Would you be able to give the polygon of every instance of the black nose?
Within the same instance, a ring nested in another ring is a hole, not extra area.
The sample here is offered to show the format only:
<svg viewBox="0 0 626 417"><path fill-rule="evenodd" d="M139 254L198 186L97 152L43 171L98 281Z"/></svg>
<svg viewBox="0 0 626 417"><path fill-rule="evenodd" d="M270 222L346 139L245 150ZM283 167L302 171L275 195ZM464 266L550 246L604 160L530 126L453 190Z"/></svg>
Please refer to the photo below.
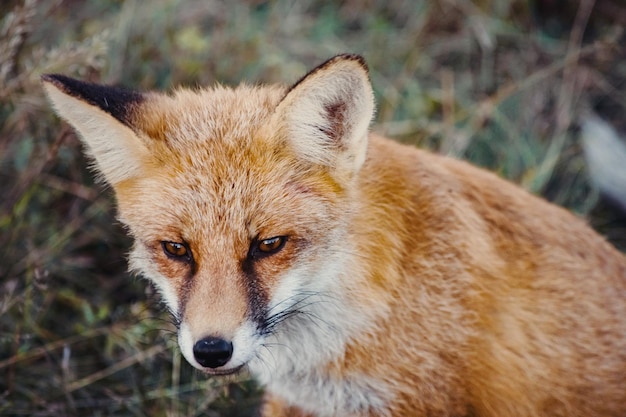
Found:
<svg viewBox="0 0 626 417"><path fill-rule="evenodd" d="M195 344L193 348L193 353L197 362L204 367L213 368L217 368L226 364L230 359L232 355L233 349L232 343L220 338L214 337L206 337Z"/></svg>

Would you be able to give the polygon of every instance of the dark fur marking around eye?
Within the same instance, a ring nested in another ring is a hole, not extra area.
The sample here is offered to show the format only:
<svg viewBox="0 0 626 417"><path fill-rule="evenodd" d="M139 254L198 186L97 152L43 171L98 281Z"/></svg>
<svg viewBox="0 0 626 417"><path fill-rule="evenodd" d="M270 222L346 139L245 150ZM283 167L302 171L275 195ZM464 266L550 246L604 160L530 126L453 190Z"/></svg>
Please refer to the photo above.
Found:
<svg viewBox="0 0 626 417"><path fill-rule="evenodd" d="M269 296L266 290L262 286L257 274L253 259L248 255L241 263L241 268L244 278L244 283L248 298L248 315L252 321L256 323L260 328L266 320L267 312L267 305L269 301Z"/></svg>

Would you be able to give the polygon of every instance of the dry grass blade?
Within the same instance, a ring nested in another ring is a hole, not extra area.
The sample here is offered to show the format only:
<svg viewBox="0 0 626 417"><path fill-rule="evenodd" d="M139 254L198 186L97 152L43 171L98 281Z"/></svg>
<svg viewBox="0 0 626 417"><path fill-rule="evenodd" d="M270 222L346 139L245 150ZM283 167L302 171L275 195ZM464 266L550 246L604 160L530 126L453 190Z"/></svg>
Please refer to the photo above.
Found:
<svg viewBox="0 0 626 417"><path fill-rule="evenodd" d="M536 193L541 192L551 177L567 140L567 130L571 127L573 110L581 94L581 87L577 75L577 70L579 60L582 55L581 50L582 38L596 0L582 0L578 8L573 28L570 34L565 62L563 69L563 80L557 102L556 131L543 160L540 164L529 188Z"/></svg>
<svg viewBox="0 0 626 417"><path fill-rule="evenodd" d="M110 333L119 330L114 326L112 327L108 326L83 332L82 334L76 335L50 342L45 345L38 348L32 349L25 352L16 354L9 358L0 361L0 369L15 365L21 362L25 362L33 360L45 355L52 351L84 341L101 335Z"/></svg>
<svg viewBox="0 0 626 417"><path fill-rule="evenodd" d="M96 372L88 376L69 383L65 388L65 392L69 393L85 387L107 377L119 372L124 369L139 363L145 362L165 350L165 346L153 346L146 350L138 352L127 358L121 360L109 367Z"/></svg>
<svg viewBox="0 0 626 417"><path fill-rule="evenodd" d="M5 89L10 90L7 86L10 82L10 76L15 78L19 53L32 29L33 18L35 17L38 0L24 0L23 5L17 7L5 16L3 24L0 30L0 85L3 85ZM0 91L0 97L7 93L4 89Z"/></svg>

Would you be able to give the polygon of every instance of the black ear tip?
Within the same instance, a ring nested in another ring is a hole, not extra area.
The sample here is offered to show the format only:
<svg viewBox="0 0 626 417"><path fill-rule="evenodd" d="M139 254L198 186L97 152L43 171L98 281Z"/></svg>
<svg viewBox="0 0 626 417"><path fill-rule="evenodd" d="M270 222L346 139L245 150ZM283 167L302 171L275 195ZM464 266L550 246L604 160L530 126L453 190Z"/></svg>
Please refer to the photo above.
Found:
<svg viewBox="0 0 626 417"><path fill-rule="evenodd" d="M58 87L62 87L64 84L64 80L66 81L69 77L64 76L59 74L42 74L40 78L42 82L47 82L53 84Z"/></svg>
<svg viewBox="0 0 626 417"><path fill-rule="evenodd" d="M295 89L299 85L307 78L311 75L317 72L325 69L330 66L343 61L353 61L357 63L365 73L369 76L369 69L367 64L365 60L361 55L350 53L342 53L334 56L330 58L310 71L301 78L295 83L291 86L287 93Z"/></svg>
<svg viewBox="0 0 626 417"><path fill-rule="evenodd" d="M346 53L338 55L330 59L339 59L355 61L365 68L367 68L367 64L365 58L362 56L357 54L349 53Z"/></svg>
<svg viewBox="0 0 626 417"><path fill-rule="evenodd" d="M98 107L111 115L123 123L130 126L130 116L133 107L144 100L144 95L139 92L121 87L109 86L79 80L60 74L43 74L40 79L44 82L49 82L64 93L87 103Z"/></svg>
<svg viewBox="0 0 626 417"><path fill-rule="evenodd" d="M364 57L360 55L351 53L344 53L342 54L336 55L326 61L317 67L319 68L323 68L340 61L351 61L355 62L360 65L365 72L369 73L369 69L366 61Z"/></svg>
<svg viewBox="0 0 626 417"><path fill-rule="evenodd" d="M60 74L43 74L40 79L44 82L48 82L54 85L60 89L71 95L75 95L74 93L87 88L95 88L99 85L92 83L83 81L76 79Z"/></svg>
<svg viewBox="0 0 626 417"><path fill-rule="evenodd" d="M42 82L46 82L51 84L66 93L71 95L76 96L75 92L79 91L84 88L88 86L95 86L95 84L85 82L60 74L42 74L41 77Z"/></svg>

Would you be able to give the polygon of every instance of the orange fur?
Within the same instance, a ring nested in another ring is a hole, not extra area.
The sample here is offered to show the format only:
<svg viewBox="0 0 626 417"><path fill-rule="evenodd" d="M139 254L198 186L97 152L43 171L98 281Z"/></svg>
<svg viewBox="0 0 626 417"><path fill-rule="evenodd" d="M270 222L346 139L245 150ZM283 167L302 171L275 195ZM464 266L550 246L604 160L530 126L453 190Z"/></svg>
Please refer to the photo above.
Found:
<svg viewBox="0 0 626 417"><path fill-rule="evenodd" d="M59 113L77 127L100 171L116 192L120 217L136 240L130 265L154 281L181 325L181 347L188 360L201 369L190 347L204 336L216 336L236 343L231 362L249 364L269 390L262 410L265 416L575 416L626 416L626 258L572 214L467 163L417 150L365 132L372 113L372 93L362 59L340 55L317 68L291 88L242 86L232 89L219 87L195 92L181 89L171 96L151 93L133 101L128 112L110 112L88 87L74 87L55 75L43 78ZM286 236L284 247L268 256L252 256L255 240ZM163 241L185 243L192 254L193 262L169 258L160 245ZM111 130L125 139L114 143L126 152L112 151L101 145ZM285 316L268 334L262 333L270 315L282 309ZM235 372L241 366L237 363L204 368L214 374Z"/></svg>

